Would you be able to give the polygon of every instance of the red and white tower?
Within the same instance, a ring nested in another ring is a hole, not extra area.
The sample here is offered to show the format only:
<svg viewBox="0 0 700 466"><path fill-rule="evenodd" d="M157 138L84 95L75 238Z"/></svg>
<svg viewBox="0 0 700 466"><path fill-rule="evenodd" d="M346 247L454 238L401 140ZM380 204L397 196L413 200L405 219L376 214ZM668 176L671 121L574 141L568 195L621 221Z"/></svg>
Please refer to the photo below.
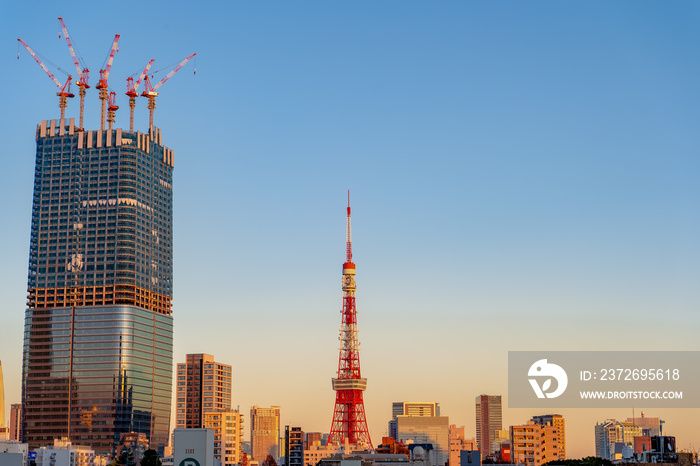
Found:
<svg viewBox="0 0 700 466"><path fill-rule="evenodd" d="M346 440L353 445L363 444L369 448L373 449L366 421L363 399L363 393L367 385L367 380L361 377L359 353L359 343L357 335L357 315L355 301L355 292L356 288L355 277L355 265L352 261L351 232L351 212L348 192L346 261L343 265L343 276L342 280L343 298L342 321L340 335L340 351L337 378L332 379L333 389L337 392L332 424L329 436L328 442L344 444Z"/></svg>

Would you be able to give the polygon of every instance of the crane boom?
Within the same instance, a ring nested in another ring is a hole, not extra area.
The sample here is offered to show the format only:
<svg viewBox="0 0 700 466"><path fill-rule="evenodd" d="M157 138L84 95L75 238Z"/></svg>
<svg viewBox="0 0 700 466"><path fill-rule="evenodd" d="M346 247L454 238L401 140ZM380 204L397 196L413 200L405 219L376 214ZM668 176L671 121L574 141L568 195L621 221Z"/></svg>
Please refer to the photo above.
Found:
<svg viewBox="0 0 700 466"><path fill-rule="evenodd" d="M20 38L16 39L21 43L35 60L48 75L58 87L62 89L62 92L66 85L62 86L51 71L47 68L34 51Z"/></svg>
<svg viewBox="0 0 700 466"><path fill-rule="evenodd" d="M88 81L88 77L89 69L85 67L81 70L79 61L77 57L71 40L64 22L62 17L58 17L61 24L62 30L68 45L69 50L78 75L78 85L80 86L89 87L87 83Z"/></svg>
<svg viewBox="0 0 700 466"><path fill-rule="evenodd" d="M117 48L120 35L116 34L112 45L110 53L108 58L106 67L100 70L100 79L99 84L95 87L99 89L108 87L107 83L109 75Z"/></svg>
<svg viewBox="0 0 700 466"><path fill-rule="evenodd" d="M156 85L152 90L154 92L179 70L192 58L197 54L193 53L183 60L171 71L159 82Z"/></svg>
<svg viewBox="0 0 700 466"><path fill-rule="evenodd" d="M156 59L151 59L148 63L136 82L135 85L133 79L133 75L127 78L127 90L126 95L129 96L130 116L130 131L133 132L134 113L135 103L135 99L138 95L137 90L141 82L147 74L148 71L155 60Z"/></svg>

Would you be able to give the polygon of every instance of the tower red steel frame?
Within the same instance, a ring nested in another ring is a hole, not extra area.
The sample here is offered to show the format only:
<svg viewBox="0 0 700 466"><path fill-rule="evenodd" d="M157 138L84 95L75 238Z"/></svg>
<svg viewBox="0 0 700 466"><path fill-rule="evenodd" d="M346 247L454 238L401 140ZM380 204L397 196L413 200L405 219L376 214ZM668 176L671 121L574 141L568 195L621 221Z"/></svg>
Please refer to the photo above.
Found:
<svg viewBox="0 0 700 466"><path fill-rule="evenodd" d="M355 292L356 288L355 277L356 266L352 261L351 232L351 212L348 193L346 260L343 266L343 277L342 281L343 297L342 322L340 334L340 351L337 378L332 379L333 389L337 392L332 424L329 436L328 442L344 444L346 440L353 445L363 444L373 449L367 425L363 400L363 393L367 385L367 379L361 377L359 353L359 343L357 335L357 315L355 301Z"/></svg>

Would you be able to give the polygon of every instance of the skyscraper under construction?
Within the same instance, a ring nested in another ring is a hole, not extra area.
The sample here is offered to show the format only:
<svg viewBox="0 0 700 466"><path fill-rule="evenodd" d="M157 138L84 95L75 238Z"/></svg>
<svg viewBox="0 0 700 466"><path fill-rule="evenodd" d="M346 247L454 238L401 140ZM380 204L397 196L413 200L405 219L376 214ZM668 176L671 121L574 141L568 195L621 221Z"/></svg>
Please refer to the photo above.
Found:
<svg viewBox="0 0 700 466"><path fill-rule="evenodd" d="M41 121L35 134L37 143L28 276L28 304L26 310L22 373L23 438L32 448L51 443L55 437L67 437L74 443L91 446L97 453L110 453L123 432L146 433L153 448L168 444L172 383L172 193L173 151L163 145L158 127L146 133L115 130L83 131L72 120Z"/></svg>

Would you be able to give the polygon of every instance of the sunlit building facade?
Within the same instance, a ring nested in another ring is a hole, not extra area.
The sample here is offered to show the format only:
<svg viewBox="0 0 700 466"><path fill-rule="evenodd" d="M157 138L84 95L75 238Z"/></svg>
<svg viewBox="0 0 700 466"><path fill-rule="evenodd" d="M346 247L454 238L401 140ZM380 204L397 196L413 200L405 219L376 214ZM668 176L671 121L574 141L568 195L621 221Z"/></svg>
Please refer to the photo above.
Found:
<svg viewBox="0 0 700 466"><path fill-rule="evenodd" d="M71 121L43 121L38 127L28 275L28 302L25 319L22 383L22 437L33 449L64 437L75 444L86 445L97 453L110 453L124 432L146 433L152 448L159 449L168 443L172 385L172 193L173 151L162 145L160 129L155 128L152 134L117 130L79 132Z"/></svg>

